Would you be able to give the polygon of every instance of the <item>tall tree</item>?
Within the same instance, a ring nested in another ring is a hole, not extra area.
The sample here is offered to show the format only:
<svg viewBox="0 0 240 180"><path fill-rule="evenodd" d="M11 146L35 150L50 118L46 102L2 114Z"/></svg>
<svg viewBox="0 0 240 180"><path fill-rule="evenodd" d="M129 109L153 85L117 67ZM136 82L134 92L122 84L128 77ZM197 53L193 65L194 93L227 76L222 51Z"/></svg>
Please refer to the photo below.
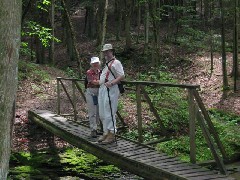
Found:
<svg viewBox="0 0 240 180"><path fill-rule="evenodd" d="M153 27L153 35L152 48L152 66L155 66L157 61L158 55L159 39L160 25L160 21L159 10L158 8L159 6L156 0L152 1L149 1L149 9L151 9L150 14Z"/></svg>
<svg viewBox="0 0 240 180"><path fill-rule="evenodd" d="M114 8L115 12L115 16L117 25L116 26L116 33L115 31L116 35L116 40L119 41L120 39L121 30L122 30L121 28L122 22L123 10L122 12L123 2L122 0L115 0L115 10Z"/></svg>
<svg viewBox="0 0 240 180"><path fill-rule="evenodd" d="M51 9L50 13L51 11L50 16L51 21L52 35L54 38L55 34L55 0L51 0ZM49 63L52 64L54 63L54 53L55 53L54 51L55 43L53 39L51 41L51 45L49 51L50 49L49 56Z"/></svg>
<svg viewBox="0 0 240 180"><path fill-rule="evenodd" d="M238 25L239 11L238 13L239 4L238 0L235 0L235 9L234 22L235 20L234 25L234 46L233 63L233 69L234 85L234 91L237 91L237 86L238 70Z"/></svg>
<svg viewBox="0 0 240 180"><path fill-rule="evenodd" d="M225 39L225 29L224 16L223 1L221 0L219 0L219 2L221 13L221 27L222 49L222 68L223 84L223 90L229 89L228 88L228 83L227 74L226 57Z"/></svg>
<svg viewBox="0 0 240 180"><path fill-rule="evenodd" d="M102 35L101 38L102 36L101 43L101 47L102 47L105 41L106 30L107 26L107 16L108 4L108 0L105 0L105 2L104 13L103 20L102 25L103 23L102 28ZM102 60L102 53L100 53L100 57Z"/></svg>
<svg viewBox="0 0 240 180"><path fill-rule="evenodd" d="M69 48L72 48L73 56L74 60L77 62L78 66L79 78L82 78L82 67L79 53L77 47L76 42L76 38L73 26L71 21L70 16L67 9L67 4L66 6L65 0L61 0L61 2L63 6L64 15L68 28L67 35L71 38L68 38L72 40Z"/></svg>
<svg viewBox="0 0 240 180"><path fill-rule="evenodd" d="M138 26L137 31L137 43L139 43L140 28L141 24L141 4L138 0L137 5L137 28Z"/></svg>
<svg viewBox="0 0 240 180"><path fill-rule="evenodd" d="M10 154L13 125L15 114L15 98L17 87L17 63L19 56L20 39L21 21L21 10L22 4L21 0L1 0L0 3L0 180L6 180L9 166L9 162Z"/></svg>
<svg viewBox="0 0 240 180"><path fill-rule="evenodd" d="M103 22L105 5L105 1L103 0L99 0L98 3L98 10L96 15L97 21L97 32L96 36L97 35L96 39L97 39L96 45L99 46L101 45L102 39L102 34L103 24L102 24Z"/></svg>
<svg viewBox="0 0 240 180"><path fill-rule="evenodd" d="M147 47L149 42L149 25L150 27L149 22L149 7L147 2L145 2L145 47Z"/></svg>
<svg viewBox="0 0 240 180"><path fill-rule="evenodd" d="M132 45L131 32L130 33L131 25L131 18L132 12L133 2L128 0L123 1L125 2L125 12L126 12L125 16L124 20L125 18L125 30L126 46L126 50L129 50L130 49Z"/></svg>
<svg viewBox="0 0 240 180"><path fill-rule="evenodd" d="M207 22L209 17L209 0L204 0L204 16L205 22ZM222 0L220 0L220 1L221 1Z"/></svg>
<svg viewBox="0 0 240 180"><path fill-rule="evenodd" d="M95 17L94 19L95 7L94 9L95 2L93 1L89 1L87 4L85 10L86 8L85 22L84 29L84 33L86 33L89 38L93 38L95 34Z"/></svg>

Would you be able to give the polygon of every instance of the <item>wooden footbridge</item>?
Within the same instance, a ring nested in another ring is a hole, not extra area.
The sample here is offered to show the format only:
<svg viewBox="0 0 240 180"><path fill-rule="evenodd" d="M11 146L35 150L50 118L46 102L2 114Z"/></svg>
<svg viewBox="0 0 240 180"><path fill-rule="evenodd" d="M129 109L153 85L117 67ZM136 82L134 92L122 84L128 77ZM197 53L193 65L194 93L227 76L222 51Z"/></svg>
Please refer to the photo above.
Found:
<svg viewBox="0 0 240 180"><path fill-rule="evenodd" d="M179 85L158 83L142 82L125 82L136 86L137 101L139 141L137 142L131 141L117 135L117 143L102 145L98 143L96 138L90 138L90 129L77 121L68 119L60 115L60 100L58 98L58 107L57 114L46 110L41 110L29 111L29 119L61 138L73 145L82 149L92 154L105 161L115 165L123 169L146 179L156 180L165 179L181 179L204 180L216 179L229 180L235 179L228 176L228 173L223 162L223 158L225 158L225 152L211 121L203 104L196 89L199 86L187 85ZM171 157L163 153L158 152L149 146L142 144L142 130L141 115L141 93L148 102L152 112L160 120L155 109L142 85L188 88L189 99L190 131L190 155L191 163L184 162L175 157ZM221 173L221 174L203 167L196 164L195 126L195 119L197 119L202 131ZM80 92L81 88L77 82L80 80L58 78L58 97L60 98L60 85L61 84L71 103L75 114L76 113L74 96L72 99L62 81L64 80L72 81L73 88L77 87ZM76 93L74 89L72 93ZM79 93L83 95L83 91Z"/></svg>

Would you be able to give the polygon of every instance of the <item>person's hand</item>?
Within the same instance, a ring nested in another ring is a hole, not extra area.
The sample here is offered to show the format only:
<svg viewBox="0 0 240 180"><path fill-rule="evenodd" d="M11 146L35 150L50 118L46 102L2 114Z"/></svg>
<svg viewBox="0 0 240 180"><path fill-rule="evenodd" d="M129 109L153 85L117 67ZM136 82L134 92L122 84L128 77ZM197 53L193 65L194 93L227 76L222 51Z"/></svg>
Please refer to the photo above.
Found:
<svg viewBox="0 0 240 180"><path fill-rule="evenodd" d="M109 88L112 87L112 83L111 82L107 82L106 81L105 86Z"/></svg>
<svg viewBox="0 0 240 180"><path fill-rule="evenodd" d="M91 81L92 84L95 85L99 85L99 80L95 80Z"/></svg>

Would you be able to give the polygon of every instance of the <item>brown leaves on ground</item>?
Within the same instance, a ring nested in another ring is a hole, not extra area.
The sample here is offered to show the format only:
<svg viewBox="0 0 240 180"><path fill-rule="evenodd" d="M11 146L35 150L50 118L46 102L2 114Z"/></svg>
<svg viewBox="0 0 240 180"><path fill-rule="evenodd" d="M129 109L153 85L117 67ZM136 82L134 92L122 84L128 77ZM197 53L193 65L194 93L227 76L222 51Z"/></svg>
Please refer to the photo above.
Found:
<svg viewBox="0 0 240 180"><path fill-rule="evenodd" d="M211 71L211 60L209 55L207 54L201 56L196 56L192 61L192 65L182 68L179 67L173 70L177 73L176 77L183 83L197 84L200 85L200 93L204 103L207 108L217 108L234 113L240 115L240 91L234 93L233 90L233 78L229 76L228 77L229 84L231 89L226 93L226 99L224 96L222 88L222 84L223 79L222 72L222 60L220 55L218 54L215 55L213 61L213 71ZM228 53L227 58L227 71L228 75L231 74L232 68L232 55ZM240 82L238 79L238 89L240 90Z"/></svg>

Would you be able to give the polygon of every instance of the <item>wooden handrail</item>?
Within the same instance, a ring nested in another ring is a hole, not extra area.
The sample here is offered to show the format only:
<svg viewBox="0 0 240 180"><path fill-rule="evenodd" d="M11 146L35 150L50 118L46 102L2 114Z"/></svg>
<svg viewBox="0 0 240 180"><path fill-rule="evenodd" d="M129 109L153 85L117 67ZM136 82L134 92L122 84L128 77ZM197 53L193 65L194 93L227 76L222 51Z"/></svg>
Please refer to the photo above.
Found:
<svg viewBox="0 0 240 180"><path fill-rule="evenodd" d="M196 163L196 138L195 140L196 132L196 118L198 121L201 129L209 147L220 169L221 173L227 174L226 169L220 156L218 155L217 148L219 149L222 155L223 159L226 159L227 157L225 150L220 140L218 135L205 107L197 90L201 87L199 85L183 84L163 83L159 82L139 81L122 81L122 83L126 85L135 86L134 90L136 94L137 109L138 131L138 142L143 144L143 134L142 111L142 104L141 106L142 98L142 94L149 105L151 110L156 118L160 123L164 135L167 132L159 116L157 111L152 103L147 91L142 87L147 86L151 86L152 88L159 87L170 87L183 88L188 90L189 117L189 127L190 133L189 131L190 141L190 160L192 163ZM59 86L62 85L63 89L67 95L74 109L75 102L71 100L71 99L64 85L61 80L72 81L73 91L76 85L78 90L84 98L84 94L80 86L76 81L84 82L84 79L69 78L65 78L57 77L57 83L58 87L57 89L59 97L60 91ZM58 114L60 114L60 98L58 101ZM124 125L126 125L123 119L120 119ZM75 96L75 92L73 92L73 96ZM76 118L76 111L75 113L74 113ZM117 114L121 117L119 113ZM215 142L212 141L215 140Z"/></svg>
<svg viewBox="0 0 240 180"><path fill-rule="evenodd" d="M165 83L163 82L158 82L142 81L122 81L123 84L135 85L142 84L140 85L155 86L171 87L185 88L194 89L200 88L200 85L183 84Z"/></svg>
<svg viewBox="0 0 240 180"><path fill-rule="evenodd" d="M64 80L75 81L86 81L84 79L70 78L57 77L56 79Z"/></svg>
<svg viewBox="0 0 240 180"><path fill-rule="evenodd" d="M170 83L158 82L142 81L120 81L124 84L129 85L137 85L141 84L139 85L155 86L172 87L184 88L191 89L196 89L200 88L200 85L184 84L178 84ZM57 79L67 80L71 80L84 82L86 80L82 79L72 78L67 78L57 77Z"/></svg>

